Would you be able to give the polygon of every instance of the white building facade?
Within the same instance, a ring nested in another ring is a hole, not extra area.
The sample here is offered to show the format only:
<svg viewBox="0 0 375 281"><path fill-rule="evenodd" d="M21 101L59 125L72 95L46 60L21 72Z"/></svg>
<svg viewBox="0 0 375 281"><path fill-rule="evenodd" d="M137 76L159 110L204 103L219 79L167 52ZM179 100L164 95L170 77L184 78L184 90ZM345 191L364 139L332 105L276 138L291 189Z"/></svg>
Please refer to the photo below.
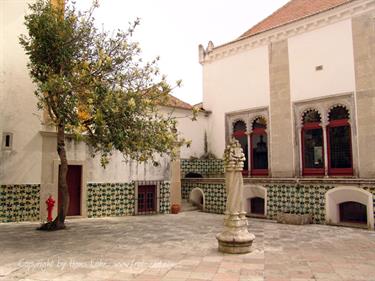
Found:
<svg viewBox="0 0 375 281"><path fill-rule="evenodd" d="M116 216L158 212L169 213L171 203L180 203L180 198L193 199L207 212L224 213L226 197L221 159L187 161L190 157L197 158L205 153L205 133L209 151L220 158L231 136L239 140L246 156L244 175L245 190L243 196L250 216L274 219L281 213L310 215L313 222L374 228L375 160L375 56L375 0L293 0L232 42L216 47L210 42L206 50L200 45L199 60L203 67L203 111L194 123L187 117L192 107L177 100L172 113L178 118L178 130L184 138L192 140L192 145L181 149L181 160L160 159L161 166L124 162L122 156L115 153L106 169L101 168L98 159L90 158L86 145L67 138L68 161L71 166L67 181L78 187L71 191L72 215L84 217ZM2 0L0 4L0 24L5 27L0 30L0 135L2 142L0 153L0 221L42 220L46 217L45 202L49 195L58 198L57 185L59 161L56 151L56 134L41 124L43 117L36 109L36 101L26 67L27 59L18 41L18 35L26 32L23 22L28 0ZM163 107L162 111L169 112L172 107ZM197 179L190 176L204 176ZM180 180L183 188L180 194Z"/></svg>
<svg viewBox="0 0 375 281"><path fill-rule="evenodd" d="M251 214L275 218L278 212L312 214L315 222L339 224L361 223L374 229L373 196L375 191L375 73L375 0L349 0L313 1L293 0L232 42L216 47L210 42L206 50L200 45L199 60L203 67L203 107L212 112L208 122L208 140L213 153L220 155L231 137L238 138L247 158L244 171L246 190L244 196ZM256 211L251 209L257 204L263 205ZM193 188L192 183L185 182L187 188ZM213 184L213 180L201 182L207 184Z"/></svg>

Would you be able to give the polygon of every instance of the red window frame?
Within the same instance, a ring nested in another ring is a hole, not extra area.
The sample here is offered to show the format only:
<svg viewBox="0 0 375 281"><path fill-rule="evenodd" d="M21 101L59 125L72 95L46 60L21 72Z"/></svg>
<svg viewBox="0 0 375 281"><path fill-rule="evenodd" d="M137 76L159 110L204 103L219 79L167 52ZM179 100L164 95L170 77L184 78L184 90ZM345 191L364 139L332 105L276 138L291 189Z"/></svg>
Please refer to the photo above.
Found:
<svg viewBox="0 0 375 281"><path fill-rule="evenodd" d="M255 135L265 135L267 136L266 130L263 128L254 128L253 131L250 136L250 148L251 166L251 175L254 176L268 176L269 172L267 167L267 169L254 169L254 164L253 145L253 140L252 136ZM267 158L268 156L268 138L267 140Z"/></svg>
<svg viewBox="0 0 375 281"><path fill-rule="evenodd" d="M324 176L325 174L325 164L324 166L325 160L325 153L323 129L320 124L319 122L311 122L309 123L305 123L302 128L301 133L301 143L302 143L301 147L302 151L301 150L302 158L302 172L303 176ZM305 158L304 147L305 149L304 136L305 132L313 129L321 129L322 131L323 145L322 143L323 149L322 147L323 155L323 167L321 168L305 168Z"/></svg>
<svg viewBox="0 0 375 281"><path fill-rule="evenodd" d="M233 133L232 136L237 139L237 137L239 138L241 137L245 137L243 136L247 137L247 135L245 131L237 131ZM245 169L242 172L242 175L247 176L249 175L249 171ZM243 151L243 153L248 155L247 159L249 159L248 151ZM247 141L248 143L248 138ZM245 168L245 166L243 167Z"/></svg>
<svg viewBox="0 0 375 281"><path fill-rule="evenodd" d="M328 175L333 176L338 176L343 175L352 176L353 174L353 160L352 141L351 126L347 119L340 119L338 120L331 120L328 125L326 129L327 134L327 143L328 165ZM332 168L331 165L331 158L330 137L330 128L334 128L335 127L349 127L349 137L351 156L351 168Z"/></svg>

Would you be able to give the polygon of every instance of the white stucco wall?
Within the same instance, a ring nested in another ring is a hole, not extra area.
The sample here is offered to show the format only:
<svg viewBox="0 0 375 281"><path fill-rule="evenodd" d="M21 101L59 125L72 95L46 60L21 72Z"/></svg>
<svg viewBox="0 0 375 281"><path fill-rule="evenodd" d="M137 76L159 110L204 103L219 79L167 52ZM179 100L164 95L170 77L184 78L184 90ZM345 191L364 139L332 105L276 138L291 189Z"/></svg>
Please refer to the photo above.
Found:
<svg viewBox="0 0 375 281"><path fill-rule="evenodd" d="M225 113L259 107L269 106L269 74L268 51L268 46L264 46L256 48L204 64L203 69L203 100L205 109L213 111L209 119L208 133L212 152L221 157L223 153L225 145Z"/></svg>
<svg viewBox="0 0 375 281"><path fill-rule="evenodd" d="M355 90L355 79L353 49L351 20L349 19L322 28L293 37L288 39L291 95L292 101L297 101L337 94L351 92ZM320 65L324 66L320 72L314 68Z"/></svg>
<svg viewBox="0 0 375 281"><path fill-rule="evenodd" d="M33 93L34 89L28 74L26 66L27 60L24 51L18 42L18 38L21 33L25 34L26 30L23 24L25 12L27 8L27 0L0 0L0 18L1 22L0 35L0 104L1 108L0 131L0 138L2 138L3 132L9 132L13 133L13 149L9 151L0 150L0 184L7 184L40 183L41 177L41 137L39 134L40 126L40 114L36 108L36 99Z"/></svg>
<svg viewBox="0 0 375 281"><path fill-rule="evenodd" d="M180 152L180 158L189 158L192 156L196 157L200 157L204 152L204 134L207 128L209 117L205 117L205 113L198 113L197 120L193 121L191 120L192 116L192 111L188 110L178 109L173 110L173 116L175 116L177 121L177 129L181 137L189 141L191 141L191 145L188 147L185 145L181 147ZM171 109L165 109L168 111ZM210 147L207 148L210 149Z"/></svg>
<svg viewBox="0 0 375 281"><path fill-rule="evenodd" d="M118 152L114 152L109 163L105 169L101 166L99 157L91 158L87 153L87 182L100 183L106 183L127 182L141 180L141 181L152 180L170 180L170 162L168 157L157 157L156 159L160 165L155 167L150 163L139 163L132 161L126 162L122 154Z"/></svg>
<svg viewBox="0 0 375 281"><path fill-rule="evenodd" d="M100 166L99 157L91 158L87 151L86 156L87 162L87 182L128 182L134 180L170 180L170 161L169 157L158 157L155 159L159 162L160 166L155 167L150 163L125 162L121 153L117 152L114 153L108 166L104 169ZM192 121L191 116L192 112L189 110L166 108L161 109L168 114L172 112L172 116L177 117L177 129L181 136L187 140L191 140L191 147L182 146L180 152L180 158L188 158L192 156L198 157L202 155L204 150L204 133L207 122L207 117L205 117L203 113L199 113L197 121ZM67 155L71 155L71 159L78 160L73 151L72 151ZM74 149L74 144L70 148Z"/></svg>

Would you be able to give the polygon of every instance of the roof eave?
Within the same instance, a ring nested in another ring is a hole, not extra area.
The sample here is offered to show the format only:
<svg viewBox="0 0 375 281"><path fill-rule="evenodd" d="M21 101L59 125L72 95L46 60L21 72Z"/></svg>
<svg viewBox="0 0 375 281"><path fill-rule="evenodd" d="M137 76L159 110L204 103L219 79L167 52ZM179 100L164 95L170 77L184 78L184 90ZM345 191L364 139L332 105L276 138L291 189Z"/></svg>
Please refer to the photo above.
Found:
<svg viewBox="0 0 375 281"><path fill-rule="evenodd" d="M278 28L283 27L288 25L317 15L318 14L330 11L339 7L347 5L351 3L352 2L346 2L330 8L302 17L270 28L247 36L240 37L234 40L217 46L213 48L212 52L214 52L214 51L232 44L237 43L250 38L267 32L272 31Z"/></svg>

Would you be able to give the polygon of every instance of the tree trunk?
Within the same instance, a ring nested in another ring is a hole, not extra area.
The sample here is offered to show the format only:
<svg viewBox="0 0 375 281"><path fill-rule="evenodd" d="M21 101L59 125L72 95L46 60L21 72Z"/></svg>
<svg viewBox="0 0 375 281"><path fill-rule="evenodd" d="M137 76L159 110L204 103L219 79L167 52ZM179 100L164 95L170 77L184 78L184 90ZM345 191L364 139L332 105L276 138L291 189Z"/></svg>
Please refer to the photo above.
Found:
<svg viewBox="0 0 375 281"><path fill-rule="evenodd" d="M59 192L58 196L61 196L61 200L57 201L61 203L58 205L58 214L54 221L45 223L37 229L42 230L57 230L65 228L65 219L68 211L70 198L68 189L67 180L68 164L66 155L65 144L65 124L58 124L57 141L57 151L61 162L59 170L58 183L58 192Z"/></svg>

